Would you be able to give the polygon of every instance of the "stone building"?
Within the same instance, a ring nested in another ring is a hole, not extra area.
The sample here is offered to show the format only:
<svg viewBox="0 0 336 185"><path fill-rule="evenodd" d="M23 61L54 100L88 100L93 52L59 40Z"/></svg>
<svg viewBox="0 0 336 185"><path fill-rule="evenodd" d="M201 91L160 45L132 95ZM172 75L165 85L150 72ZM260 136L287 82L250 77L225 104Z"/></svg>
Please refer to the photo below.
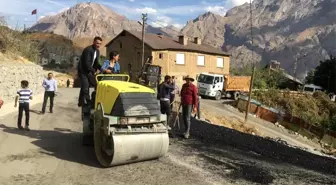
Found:
<svg viewBox="0 0 336 185"><path fill-rule="evenodd" d="M223 74L229 74L230 62L230 54L208 45L202 43L200 38L194 38L190 41L186 36L180 36L177 38L168 37L161 34L155 34L145 33L145 51L144 55L146 60L149 55L153 57L152 63L161 66L163 75L168 74L172 76L176 76L180 81L184 75L190 75L194 77L201 72L211 72ZM124 30L106 45L106 55L108 56L111 51L116 51L120 53L120 57L121 73L128 72L128 64L132 64L132 73L135 74L142 68L142 33L140 32Z"/></svg>

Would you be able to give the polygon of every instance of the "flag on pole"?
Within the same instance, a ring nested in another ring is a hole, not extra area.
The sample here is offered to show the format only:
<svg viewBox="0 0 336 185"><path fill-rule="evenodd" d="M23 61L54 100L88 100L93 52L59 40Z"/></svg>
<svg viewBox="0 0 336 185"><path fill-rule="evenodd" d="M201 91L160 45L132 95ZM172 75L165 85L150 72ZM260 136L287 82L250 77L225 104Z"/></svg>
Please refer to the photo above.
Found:
<svg viewBox="0 0 336 185"><path fill-rule="evenodd" d="M37 9L34 9L31 14L32 15L37 14Z"/></svg>

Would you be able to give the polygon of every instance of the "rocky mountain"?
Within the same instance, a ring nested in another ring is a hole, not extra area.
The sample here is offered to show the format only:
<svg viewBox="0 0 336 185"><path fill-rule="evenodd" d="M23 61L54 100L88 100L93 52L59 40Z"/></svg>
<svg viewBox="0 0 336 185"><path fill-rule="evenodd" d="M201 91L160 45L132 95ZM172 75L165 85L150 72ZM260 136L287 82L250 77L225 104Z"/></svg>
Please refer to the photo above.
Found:
<svg viewBox="0 0 336 185"><path fill-rule="evenodd" d="M35 25L30 28L31 31L35 31L50 32L68 37L72 39L77 38L91 38L98 35L102 37L112 38L118 34L124 29L140 31L142 30L142 26L136 21L127 19L125 16L117 14L109 8L103 5L96 3L88 2L86 3L80 3L71 8L56 15L51 16L47 16L39 20ZM170 35L171 28L162 28L164 29L157 28L147 25L146 30L152 33L162 33L166 35Z"/></svg>
<svg viewBox="0 0 336 185"><path fill-rule="evenodd" d="M120 15L112 11L111 9L99 4L95 3L79 3L73 7L56 15L52 16L47 16L39 20L30 30L36 30L46 32L53 32L53 33L66 36L70 38L83 37L87 37L99 35L103 37L108 36L115 35L119 33L123 29L129 29L141 31L142 28L140 24L135 21L128 20L125 16Z"/></svg>
<svg viewBox="0 0 336 185"><path fill-rule="evenodd" d="M230 9L224 17L208 12L189 22L181 31L190 37L199 36L207 43L217 47L223 47L232 53L232 65L237 66L261 61L262 64L266 64L271 60L276 60L281 63L281 67L287 70L290 74L294 73L296 59L297 61L297 77L303 77L306 71L311 69L330 54L336 55L336 0L254 0L252 4L253 38L253 46L251 41L250 26L250 4L246 3L243 5ZM252 48L254 52L252 56Z"/></svg>
<svg viewBox="0 0 336 185"><path fill-rule="evenodd" d="M327 57L331 54L336 55L336 0L254 0L252 4L253 16L252 14L253 28L253 45L250 32L250 4L246 3L240 6L235 7L228 11L224 17L208 12L188 22L182 30L169 26L165 28L157 28L150 26L146 26L146 31L152 33L160 33L171 36L176 36L182 33L189 37L199 36L206 43L222 49L228 50L232 55L232 66L241 66L255 62L259 62L263 65L272 60L276 60L281 63L281 67L285 69L292 75L297 68L296 77L303 77L306 72L318 65L319 61ZM46 32L51 32L71 38L77 46L81 47L92 42L92 37L98 35L103 36L105 43L124 29L141 31L142 27L137 21L129 20L125 17L114 12L109 8L96 3L79 3L73 7L57 15L45 17L39 20L31 29Z"/></svg>
<svg viewBox="0 0 336 185"><path fill-rule="evenodd" d="M110 40L124 29L130 30L141 31L143 26L136 21L127 19L126 17L118 14L109 8L100 4L88 2L89 3L80 3L56 15L44 17L29 29L29 31L34 31L52 33L70 38L73 42L74 46L82 48L92 43L92 38L97 35L103 37L103 45L107 44ZM172 26L164 27L166 28L156 28L146 24L146 32L155 33L161 33L167 36L177 36L180 30ZM106 55L104 47L101 51L102 55Z"/></svg>

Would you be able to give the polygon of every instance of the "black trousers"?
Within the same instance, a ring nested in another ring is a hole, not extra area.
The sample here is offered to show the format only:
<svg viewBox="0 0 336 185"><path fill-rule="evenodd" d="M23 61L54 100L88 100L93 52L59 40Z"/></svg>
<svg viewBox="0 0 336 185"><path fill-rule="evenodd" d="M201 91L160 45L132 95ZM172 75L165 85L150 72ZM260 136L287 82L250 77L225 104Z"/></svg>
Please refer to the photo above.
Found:
<svg viewBox="0 0 336 185"><path fill-rule="evenodd" d="M169 125L170 123L171 109L170 105L170 101L164 101L160 100L160 110L162 114L166 114L167 116L167 124Z"/></svg>
<svg viewBox="0 0 336 185"><path fill-rule="evenodd" d="M95 76L91 74L87 74L79 73L78 74L80 81L80 90L78 102L79 105L90 104L90 97L89 90L90 86L94 86L92 87L96 88L96 83Z"/></svg>
<svg viewBox="0 0 336 185"><path fill-rule="evenodd" d="M19 103L19 107L18 111L19 109L18 121L17 123L18 127L22 126L22 124L23 110L25 113L25 125L28 126L29 126L29 117L30 119L29 113L30 109L29 111L29 103Z"/></svg>
<svg viewBox="0 0 336 185"><path fill-rule="evenodd" d="M50 109L49 107L50 112L52 112L54 104L54 102L55 92L53 91L45 91L44 96L44 98L42 108L42 112L44 113L45 111L48 98L49 98L50 102Z"/></svg>

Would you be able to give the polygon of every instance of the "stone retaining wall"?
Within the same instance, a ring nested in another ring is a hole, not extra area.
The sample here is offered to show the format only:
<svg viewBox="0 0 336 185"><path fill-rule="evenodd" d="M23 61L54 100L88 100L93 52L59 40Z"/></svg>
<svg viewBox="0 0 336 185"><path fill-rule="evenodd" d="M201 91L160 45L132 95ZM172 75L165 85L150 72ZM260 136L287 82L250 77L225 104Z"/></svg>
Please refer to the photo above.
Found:
<svg viewBox="0 0 336 185"><path fill-rule="evenodd" d="M33 64L17 63L5 63L1 64L0 62L0 97L4 99L5 102L12 101L14 106L14 99L17 91L20 87L20 84L21 80L27 80L29 83L29 88L31 88L32 89L34 94L38 94L43 92L44 90L42 86L42 82L45 76L45 72L44 72L42 67L38 65Z"/></svg>

